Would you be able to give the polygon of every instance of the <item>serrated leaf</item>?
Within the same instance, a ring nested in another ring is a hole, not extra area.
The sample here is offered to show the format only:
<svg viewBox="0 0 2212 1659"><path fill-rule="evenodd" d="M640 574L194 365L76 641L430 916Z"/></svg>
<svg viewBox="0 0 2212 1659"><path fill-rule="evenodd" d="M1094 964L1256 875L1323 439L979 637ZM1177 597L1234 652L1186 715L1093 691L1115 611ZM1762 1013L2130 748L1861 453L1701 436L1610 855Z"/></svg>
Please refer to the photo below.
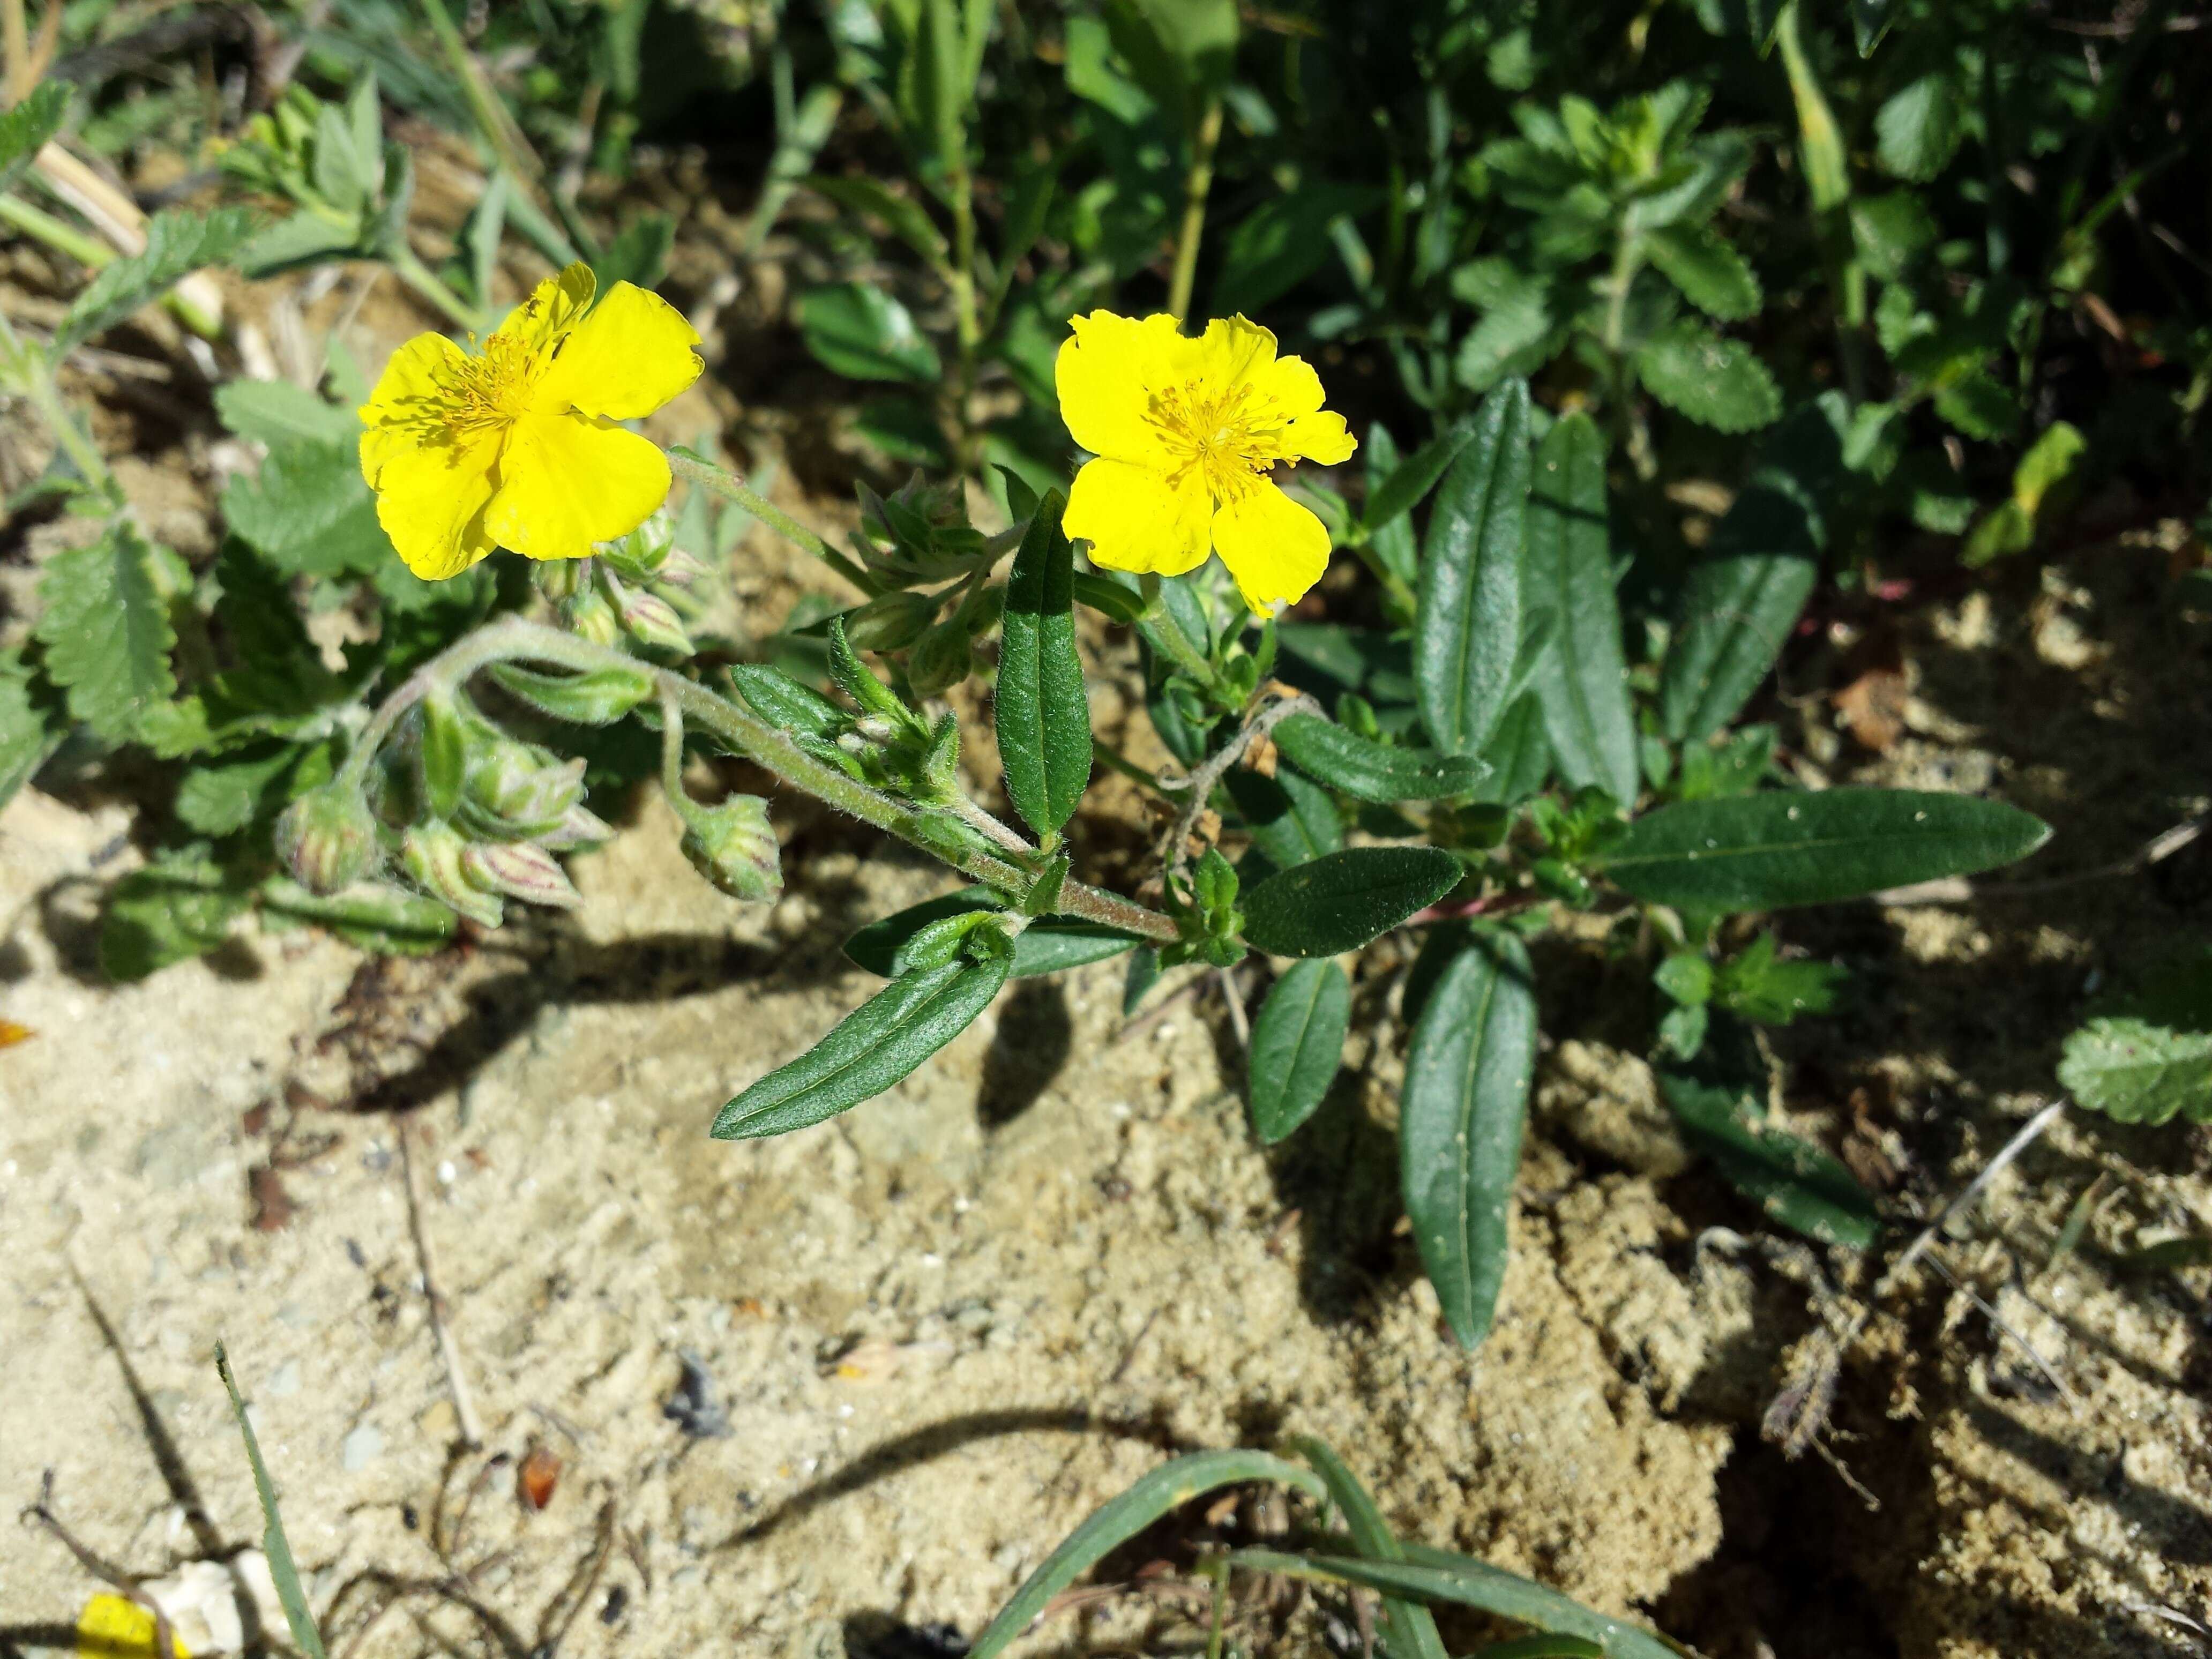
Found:
<svg viewBox="0 0 2212 1659"><path fill-rule="evenodd" d="M1297 714L1279 722L1272 734L1279 750L1309 775L1363 800L1386 805L1401 801L1446 799L1472 796L1490 770L1480 758L1442 754L1431 750L1387 746L1316 715Z"/></svg>
<svg viewBox="0 0 2212 1659"><path fill-rule="evenodd" d="M1510 375L1531 374L1551 354L1548 348L1557 325L1541 287L1531 286L1515 292L1484 314L1462 339L1454 358L1454 375L1460 384L1474 392L1486 392Z"/></svg>
<svg viewBox="0 0 2212 1659"><path fill-rule="evenodd" d="M1625 806L1633 806L1638 792L1637 738L1629 698L1609 537L1604 438L1591 417L1579 412L1557 422L1535 454L1525 532L1524 592L1530 612L1554 617L1553 644L1531 678L1554 760L1562 777L1574 788L1596 785Z"/></svg>
<svg viewBox="0 0 2212 1659"><path fill-rule="evenodd" d="M1933 403L1939 417L1968 437L1985 442L2009 436L2022 414L2016 398L1986 371L1978 370L1968 374L1938 392Z"/></svg>
<svg viewBox="0 0 2212 1659"><path fill-rule="evenodd" d="M761 1079L721 1108L709 1133L718 1139L752 1139L783 1133L817 1124L892 1087L975 1021L1007 979L1013 951L1008 946L900 976L851 1014L806 1054Z"/></svg>
<svg viewBox="0 0 2212 1659"><path fill-rule="evenodd" d="M1252 1027L1249 1068L1249 1100L1255 1130L1263 1144L1275 1144L1297 1130L1319 1106L1339 1068L1350 1014L1350 984L1343 968L1333 959L1297 961L1272 988Z"/></svg>
<svg viewBox="0 0 2212 1659"><path fill-rule="evenodd" d="M1527 383L1514 380L1492 391L1476 414L1467 445L1444 478L1431 519L1420 570L1413 654L1414 681L1424 724L1434 745L1449 756L1477 753L1495 726L1507 700L1521 629L1522 537L1529 476L1528 435L1529 402Z"/></svg>
<svg viewBox="0 0 2212 1659"><path fill-rule="evenodd" d="M1644 242L1653 264L1692 303L1711 316L1722 320L1739 320L1756 315L1762 304L1762 289L1750 264L1731 242L1707 225L1679 225L1649 234Z"/></svg>
<svg viewBox="0 0 2212 1659"><path fill-rule="evenodd" d="M74 302L56 331L52 351L57 362L76 346L158 299L179 280L198 270L226 261L254 229L255 217L248 209L232 206L201 215L173 210L157 215L147 223L144 252L115 262L100 270Z"/></svg>
<svg viewBox="0 0 2212 1659"><path fill-rule="evenodd" d="M257 475L234 477L223 489L222 507L231 529L284 574L325 576L372 573L398 557L376 515L375 497L362 477L358 459L351 448L336 445L296 442L273 448Z"/></svg>
<svg viewBox="0 0 2212 1659"><path fill-rule="evenodd" d="M1819 556L1827 544L1824 506L1844 473L1842 447L1846 410L1840 397L1830 393L1797 410L1762 444L1751 479L1714 531L1711 544L1685 583L1674 637L1664 663L1659 702L1667 735L1679 741L1700 739L1734 719L1778 659L1819 577Z"/></svg>
<svg viewBox="0 0 2212 1659"><path fill-rule="evenodd" d="M2125 1122L2163 1124L2179 1114L2196 1122L2212 1121L2212 1032L2176 1030L2135 1018L2094 1018L2067 1037L2057 1072L2058 1081L2081 1105Z"/></svg>
<svg viewBox="0 0 2212 1659"><path fill-rule="evenodd" d="M1646 902L1705 910L1760 910L1844 900L1945 877L1973 874L2024 858L2041 846L2051 831L2042 821L2005 803L1966 795L1873 788L1839 788L1823 791L1780 791L1676 804L1638 817L1592 864L1616 884Z"/></svg>
<svg viewBox="0 0 2212 1659"><path fill-rule="evenodd" d="M67 113L73 90L70 82L58 79L45 80L14 108L0 113L0 192L10 188L47 142L58 132Z"/></svg>
<svg viewBox="0 0 2212 1659"><path fill-rule="evenodd" d="M1224 784L1259 853L1274 869L1288 869L1338 850L1343 846L1342 821L1333 799L1322 787L1285 767L1272 779L1245 769L1232 770Z"/></svg>
<svg viewBox="0 0 2212 1659"><path fill-rule="evenodd" d="M1968 100L1945 71L1923 74L1887 100L1875 115L1877 159L1886 172L1916 183L1935 179L1948 164L1962 137L1961 112Z"/></svg>
<svg viewBox="0 0 2212 1659"><path fill-rule="evenodd" d="M1403 1195L1421 1259L1454 1334L1465 1348L1478 1346L1490 1329L1507 1261L1507 1209L1518 1166L1535 1052L1536 1012L1532 975L1523 946L1510 935L1473 936L1427 993L1409 1047L1401 1109L1400 1143Z"/></svg>
<svg viewBox="0 0 2212 1659"><path fill-rule="evenodd" d="M1901 280L1921 254L1936 243L1940 229L1917 192L1899 189L1878 197L1855 197L1849 210L1854 243L1869 274L1886 283Z"/></svg>
<svg viewBox="0 0 2212 1659"><path fill-rule="evenodd" d="M1154 1468L1087 1517L1022 1584L968 1651L968 1659L995 1659L1029 1629L1051 1601L1088 1569L1167 1514L1200 1496L1226 1486L1261 1482L1290 1486L1318 1501L1328 1495L1322 1481L1305 1469L1262 1451L1228 1450L1190 1453Z"/></svg>
<svg viewBox="0 0 2212 1659"><path fill-rule="evenodd" d="M1662 1097L1726 1180L1759 1206L1771 1219L1822 1242L1863 1250L1875 1242L1881 1218L1872 1197L1838 1159L1809 1142L1764 1123L1765 1104L1759 1089L1717 1064L1703 1063L1695 1067L1666 1067L1658 1073Z"/></svg>
<svg viewBox="0 0 2212 1659"><path fill-rule="evenodd" d="M1837 986L1847 976L1844 969L1832 963L1780 957L1774 935L1762 933L1741 953L1725 963L1712 979L1711 1000L1740 1018L1764 1024L1790 1024L1802 1013L1826 1013L1833 1007Z"/></svg>
<svg viewBox="0 0 2212 1659"><path fill-rule="evenodd" d="M940 357L904 305L881 289L856 282L814 289L801 299L798 309L804 340L811 354L834 372L853 379L906 381L926 385L938 381L943 372Z"/></svg>
<svg viewBox="0 0 2212 1659"><path fill-rule="evenodd" d="M857 965L882 977L895 978L907 970L904 947L925 927L945 918L979 912L1004 912L1005 902L985 888L973 885L915 905L859 929L845 943L843 953ZM1015 939L1010 977L1028 977L1057 972L1111 958L1140 943L1139 936L1074 916L1051 915L1036 919Z"/></svg>
<svg viewBox="0 0 2212 1659"><path fill-rule="evenodd" d="M45 711L31 695L29 672L18 651L0 649L0 809L31 779L58 744L62 734L52 727Z"/></svg>
<svg viewBox="0 0 2212 1659"><path fill-rule="evenodd" d="M177 684L169 662L176 637L152 574L153 549L127 520L118 520L100 539L84 546L66 549L50 558L38 586L42 611L34 632L46 647L43 667L49 679L66 690L70 714L112 744L130 740L140 714L173 696Z"/></svg>
<svg viewBox="0 0 2212 1659"><path fill-rule="evenodd" d="M1770 370L1747 344L1722 337L1686 318L1647 341L1633 355L1638 377L1644 387L1668 406L1703 424L1728 434L1747 432L1771 424L1781 412L1780 390Z"/></svg>
<svg viewBox="0 0 2212 1659"><path fill-rule="evenodd" d="M363 429L355 409L326 401L316 392L284 380L240 380L228 381L215 389L214 398L222 423L233 434L276 448L301 441L329 448L356 445Z"/></svg>
<svg viewBox="0 0 2212 1659"><path fill-rule="evenodd" d="M173 808L179 821L198 834L217 837L237 832L280 804L273 792L299 759L301 750L285 744L263 753L195 768L186 772L179 784Z"/></svg>
<svg viewBox="0 0 2212 1659"><path fill-rule="evenodd" d="M1245 940L1269 955L1301 957L1333 957L1359 947L1438 900L1457 884L1465 871L1456 856L1433 848L1369 847L1345 849L1270 876L1243 894Z"/></svg>
<svg viewBox="0 0 2212 1659"><path fill-rule="evenodd" d="M1093 761L1085 678L1077 650L1072 608L1073 548L1060 526L1065 501L1057 490L1046 496L1032 516L1008 576L1003 614L1001 659L994 699L994 721L1011 803L1039 836L1056 833L1072 817L1087 786Z"/></svg>

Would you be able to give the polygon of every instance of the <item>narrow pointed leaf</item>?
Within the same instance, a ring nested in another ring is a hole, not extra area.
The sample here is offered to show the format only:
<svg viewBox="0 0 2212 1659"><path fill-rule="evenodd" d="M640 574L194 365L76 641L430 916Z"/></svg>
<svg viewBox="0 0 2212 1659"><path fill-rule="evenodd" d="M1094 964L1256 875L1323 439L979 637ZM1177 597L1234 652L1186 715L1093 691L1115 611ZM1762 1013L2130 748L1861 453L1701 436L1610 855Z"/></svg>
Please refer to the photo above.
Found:
<svg viewBox="0 0 2212 1659"><path fill-rule="evenodd" d="M1578 413L1558 422L1536 453L1527 523L1527 562L1524 574L1530 605L1554 617L1553 645L1532 677L1553 758L1562 777L1573 787L1600 786L1625 806L1634 805L1639 786L1637 736L1629 701L1607 523L1605 453L1602 434L1589 416Z"/></svg>
<svg viewBox="0 0 2212 1659"><path fill-rule="evenodd" d="M1041 916L1015 938L1010 977L1027 977L1063 970L1114 957L1141 942L1137 935L1074 916ZM902 954L906 943L933 921L973 912L1005 910L1005 902L985 888L972 886L919 903L859 929L846 942L843 953L858 966L888 979L902 975L908 966Z"/></svg>
<svg viewBox="0 0 2212 1659"><path fill-rule="evenodd" d="M1299 961L1273 984L1252 1028L1249 1092L1254 1124L1263 1144L1277 1143L1298 1128L1320 1105L1339 1067L1350 1013L1350 981L1340 963L1326 959Z"/></svg>
<svg viewBox="0 0 2212 1659"><path fill-rule="evenodd" d="M1959 794L1869 788L1838 788L1824 791L1778 791L1678 803L1637 818L1595 866L1616 884L1646 902L1713 910L1760 910L1848 899L1944 877L1974 874L2023 858L2040 847L2051 832L2040 819L2002 802Z"/></svg>
<svg viewBox="0 0 2212 1659"><path fill-rule="evenodd" d="M1333 1449L1316 1437L1299 1435L1291 1443L1321 1475L1361 1558L1376 1563L1403 1564L1406 1548L1395 1539L1368 1492ZM1387 1648L1395 1659L1444 1659L1444 1650L1431 1613L1420 1601L1385 1592L1382 1601Z"/></svg>
<svg viewBox="0 0 2212 1659"><path fill-rule="evenodd" d="M902 975L849 1015L809 1053L763 1078L721 1108L710 1133L718 1139L750 1139L783 1133L817 1123L892 1087L975 1021L1008 977L1012 955L1011 949L975 959L963 958Z"/></svg>
<svg viewBox="0 0 2212 1659"><path fill-rule="evenodd" d="M1799 1137L1766 1125L1761 1090L1739 1076L1724 1074L1717 1064L1664 1069L1658 1075L1663 1097L1724 1178L1772 1220L1826 1243L1863 1249L1873 1244L1881 1224L1873 1198L1838 1159Z"/></svg>
<svg viewBox="0 0 2212 1659"><path fill-rule="evenodd" d="M1478 753L1507 703L1521 631L1522 535L1529 477L1528 386L1518 380L1504 383L1489 395L1475 415L1468 441L1443 482L1431 520L1419 570L1413 661L1418 703L1431 742L1448 755Z"/></svg>
<svg viewBox="0 0 2212 1659"><path fill-rule="evenodd" d="M1384 530L1412 510L1428 494L1459 456L1475 434L1475 422L1462 419L1397 463L1370 488L1362 520L1371 532ZM1384 434L1383 441L1393 453L1395 448Z"/></svg>
<svg viewBox="0 0 2212 1659"><path fill-rule="evenodd" d="M1459 883L1464 868L1453 854L1437 848L1370 847L1345 849L1268 877L1243 895L1245 940L1270 955L1300 957L1329 957L1358 948L1438 900Z"/></svg>
<svg viewBox="0 0 2212 1659"><path fill-rule="evenodd" d="M1083 673L1077 651L1072 606L1073 548L1060 527L1065 501L1056 490L1040 502L1014 560L1006 589L1001 658L994 703L997 734L1011 801L1025 822L1041 836L1057 832L1070 818L1088 783L1092 761L1091 737Z"/></svg>
<svg viewBox="0 0 2212 1659"><path fill-rule="evenodd" d="M1334 800L1324 788L1285 767L1272 779L1245 769L1233 770L1225 781L1228 792L1261 855L1277 870L1289 869L1338 850L1343 846L1343 823Z"/></svg>
<svg viewBox="0 0 2212 1659"><path fill-rule="evenodd" d="M1043 1612L1053 1598L1103 1557L1171 1511L1204 1494L1226 1486L1262 1481L1291 1486L1319 1500L1328 1495L1322 1482L1304 1468L1261 1451L1227 1450L1188 1454L1152 1470L1087 1518L1020 1587L968 1651L968 1659L997 1659Z"/></svg>
<svg viewBox="0 0 2212 1659"><path fill-rule="evenodd" d="M1402 1189L1419 1254L1455 1336L1468 1349L1479 1346L1491 1328L1508 1257L1508 1206L1519 1164L1536 1042L1536 1007L1529 963L1517 939L1500 934L1474 937L1429 991L1413 1036L1403 1088L1400 1131Z"/></svg>
<svg viewBox="0 0 2212 1659"><path fill-rule="evenodd" d="M263 1458L246 1405L234 1382L225 1350L218 1344L215 1358L243 1440L264 1523L263 1550L295 1646L309 1659L325 1659L325 1650L307 1601L278 1509L275 1488Z"/></svg>
<svg viewBox="0 0 2212 1659"><path fill-rule="evenodd" d="M1428 750L1393 747L1376 743L1332 721L1304 714L1281 720L1272 734L1280 751L1313 777L1365 801L1386 805L1405 800L1446 799L1473 795L1489 770L1481 760Z"/></svg>

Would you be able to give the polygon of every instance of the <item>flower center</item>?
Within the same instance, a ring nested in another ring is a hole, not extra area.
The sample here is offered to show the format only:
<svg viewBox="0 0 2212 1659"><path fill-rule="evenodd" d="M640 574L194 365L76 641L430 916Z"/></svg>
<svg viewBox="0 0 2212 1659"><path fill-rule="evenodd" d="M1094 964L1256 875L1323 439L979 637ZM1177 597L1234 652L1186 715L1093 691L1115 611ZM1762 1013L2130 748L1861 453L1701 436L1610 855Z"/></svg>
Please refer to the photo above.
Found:
<svg viewBox="0 0 2212 1659"><path fill-rule="evenodd" d="M482 354L447 364L439 375L440 390L446 395L441 422L459 437L471 437L491 428L509 425L527 411L532 385L548 358L533 349L528 342L511 335L495 335L483 342Z"/></svg>
<svg viewBox="0 0 2212 1659"><path fill-rule="evenodd" d="M1234 500L1248 492L1287 455L1281 441L1285 422L1278 398L1240 383L1220 388L1194 379L1152 394L1147 418L1160 434L1180 473L1198 468L1212 495L1218 500Z"/></svg>

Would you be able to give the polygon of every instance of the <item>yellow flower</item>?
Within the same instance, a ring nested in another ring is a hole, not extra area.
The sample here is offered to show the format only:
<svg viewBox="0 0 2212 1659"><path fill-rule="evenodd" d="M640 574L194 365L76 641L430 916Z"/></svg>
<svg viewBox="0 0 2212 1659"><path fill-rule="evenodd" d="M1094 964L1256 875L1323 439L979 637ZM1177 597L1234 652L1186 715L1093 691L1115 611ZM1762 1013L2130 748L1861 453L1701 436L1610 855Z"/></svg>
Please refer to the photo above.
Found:
<svg viewBox="0 0 2212 1659"><path fill-rule="evenodd" d="M100 1593L89 1599L76 1626L75 1652L78 1659L154 1659L158 1650L155 1619L152 1612L137 1603L118 1595ZM189 1650L173 1632L173 1646L179 1659L189 1659Z"/></svg>
<svg viewBox="0 0 2212 1659"><path fill-rule="evenodd" d="M496 545L538 560L587 557L595 544L627 535L665 500L672 477L659 448L615 422L648 415L685 390L701 373L697 331L666 301L628 283L617 283L594 308L592 273L580 263L543 282L471 356L441 334L422 334L396 352L361 413L362 473L378 496L378 518L409 568L427 580L449 579L483 558Z"/></svg>
<svg viewBox="0 0 2212 1659"><path fill-rule="evenodd" d="M1211 321L1200 338L1184 337L1171 314L1138 319L1099 311L1070 319L1074 334L1057 355L1056 378L1063 416L1078 443L1095 454L1076 477L1063 523L1066 534L1089 539L1094 562L1121 570L1181 574L1218 550L1251 608L1264 616L1303 597L1326 569L1331 539L1317 516L1282 492L1269 476L1278 463L1341 463L1357 447L1340 415L1322 410L1324 393L1316 370L1298 356L1278 357L1275 336L1242 317Z"/></svg>

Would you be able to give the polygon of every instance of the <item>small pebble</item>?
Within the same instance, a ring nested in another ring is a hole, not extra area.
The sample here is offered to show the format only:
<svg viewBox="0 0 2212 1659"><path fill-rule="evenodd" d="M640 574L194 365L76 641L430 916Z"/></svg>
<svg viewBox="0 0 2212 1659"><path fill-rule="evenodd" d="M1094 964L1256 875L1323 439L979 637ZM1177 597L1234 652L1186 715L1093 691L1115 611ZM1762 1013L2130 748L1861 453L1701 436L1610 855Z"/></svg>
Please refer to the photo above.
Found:
<svg viewBox="0 0 2212 1659"><path fill-rule="evenodd" d="M357 1426L348 1434L342 1444L342 1457L344 1468L349 1472L356 1472L364 1468L380 1455L383 1449L383 1437L380 1430L372 1424L364 1423Z"/></svg>

